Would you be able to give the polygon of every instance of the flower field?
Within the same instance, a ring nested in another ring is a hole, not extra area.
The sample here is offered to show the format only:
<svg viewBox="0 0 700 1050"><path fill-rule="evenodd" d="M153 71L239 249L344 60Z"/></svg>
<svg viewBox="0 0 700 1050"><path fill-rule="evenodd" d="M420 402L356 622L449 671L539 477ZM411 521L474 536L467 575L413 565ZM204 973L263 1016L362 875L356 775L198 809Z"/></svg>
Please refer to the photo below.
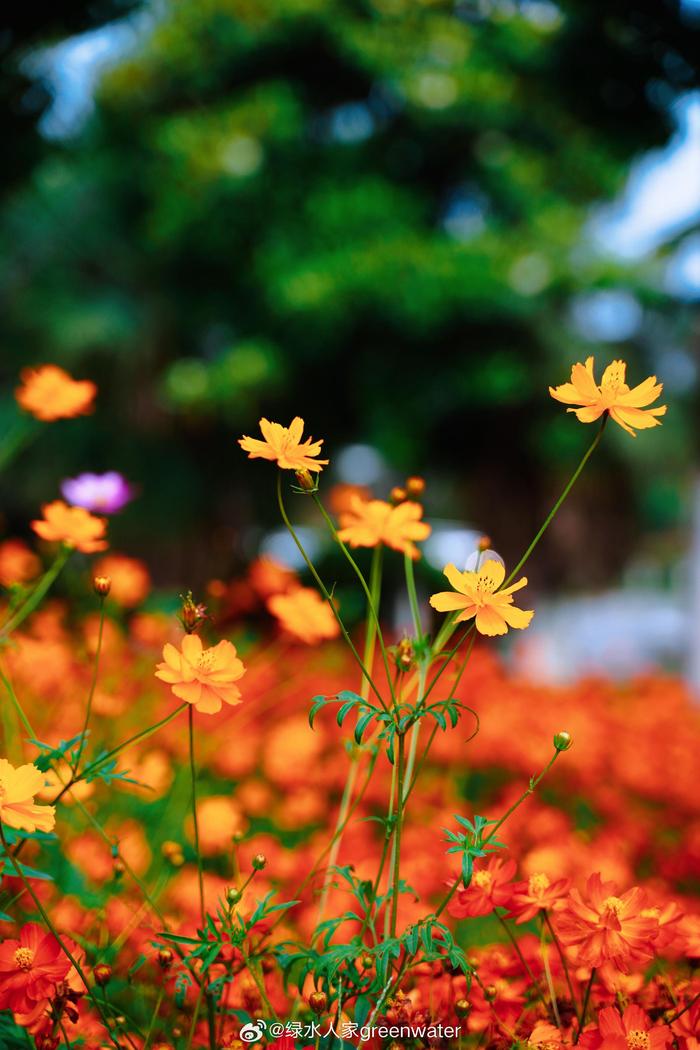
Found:
<svg viewBox="0 0 700 1050"><path fill-rule="evenodd" d="M682 681L655 672L621 684L590 676L568 686L544 686L506 669L498 638L527 629L537 611L528 600L525 564L613 422L630 436L661 424L656 377L628 387L624 362L613 362L597 382L592 357L549 393L592 430L592 442L518 565L505 566L487 538L444 571L444 589L421 601L413 572L431 528L423 480L414 476L390 493L323 492L323 475L333 444L306 437L300 417L286 427L262 418L260 435L231 440L231 458L263 460L244 469L276 472L278 509L307 566L301 575L269 557L256 557L241 578L211 580L203 595L184 594L176 617L150 607L150 568L136 557L109 549L109 518L134 496L119 474L70 478L20 537L0 540L2 751L0 758L1 915L0 919L0 1047L237 1050L248 1043L281 1048L581 1047L585 1050L696 1050L700 1045L700 806L697 784L700 710ZM17 405L39 428L99 409L95 384L47 367L25 373ZM293 523L300 505L311 506L342 555L367 615L349 627L331 581L323 579ZM403 630L393 630L382 597L383 571L392 562L402 571L408 612Z"/></svg>

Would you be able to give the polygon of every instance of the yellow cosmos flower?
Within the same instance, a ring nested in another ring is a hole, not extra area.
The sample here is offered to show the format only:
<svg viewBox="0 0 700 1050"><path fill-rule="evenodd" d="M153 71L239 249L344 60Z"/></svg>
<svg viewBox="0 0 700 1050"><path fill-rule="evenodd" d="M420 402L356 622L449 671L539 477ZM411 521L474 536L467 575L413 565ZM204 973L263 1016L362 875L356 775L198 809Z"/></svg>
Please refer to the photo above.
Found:
<svg viewBox="0 0 700 1050"><path fill-rule="evenodd" d="M381 543L416 559L421 555L414 542L425 540L430 534L432 526L422 521L423 507L415 502L407 501L396 506L381 500L368 500L356 495L351 497L349 510L340 513L340 525L339 538L353 547L375 547Z"/></svg>
<svg viewBox="0 0 700 1050"><path fill-rule="evenodd" d="M40 793L45 785L45 775L31 763L14 768L8 760L3 758L0 762L0 821L9 827L24 830L31 833L37 831L48 832L53 829L55 822L55 810L54 806L34 805L34 796Z"/></svg>
<svg viewBox="0 0 700 1050"><path fill-rule="evenodd" d="M303 419L295 417L288 428L262 417L259 424L264 440L243 436L239 441L240 447L249 454L249 458L261 458L276 462L280 468L300 471L305 469L319 473L324 465L328 465L328 460L320 460L316 458L320 453L323 440L313 441L312 437L301 442L304 425Z"/></svg>
<svg viewBox="0 0 700 1050"><path fill-rule="evenodd" d="M525 576L509 587L499 590L505 578L505 567L499 562L490 559L477 571L460 571L452 564L448 564L443 571L454 590L435 594L429 599L432 607L441 612L460 611L455 621L460 622L475 618L476 629L482 634L492 636L506 634L509 627L523 629L529 625L534 614L533 610L525 611L513 606L512 594L528 584Z"/></svg>
<svg viewBox="0 0 700 1050"><path fill-rule="evenodd" d="M587 357L585 364L577 363L572 367L571 382L549 389L550 395L555 399L565 404L577 406L566 410L575 413L579 421L589 423L595 421L605 412L627 432L636 437L635 429L647 429L661 424L658 418L666 413L668 406L646 407L658 399L664 386L657 382L656 376L651 376L631 389L626 382L626 363L620 360L613 361L604 371L600 385L596 383L594 375L594 357Z"/></svg>
<svg viewBox="0 0 700 1050"><path fill-rule="evenodd" d="M163 662L157 664L156 677L169 684L174 695L192 705L201 713L216 713L221 710L222 704L236 705L241 702L241 692L234 683L244 675L245 669L233 644L227 640L220 641L217 645L204 649L200 636L190 633L183 638L180 650L168 642L163 649Z"/></svg>

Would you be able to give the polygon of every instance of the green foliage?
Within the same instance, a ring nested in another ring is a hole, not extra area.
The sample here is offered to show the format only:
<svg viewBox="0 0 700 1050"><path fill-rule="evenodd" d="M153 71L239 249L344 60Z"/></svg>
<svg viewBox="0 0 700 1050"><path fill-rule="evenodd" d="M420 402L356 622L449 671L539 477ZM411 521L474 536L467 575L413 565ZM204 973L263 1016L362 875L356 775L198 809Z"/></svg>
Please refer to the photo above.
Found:
<svg viewBox="0 0 700 1050"><path fill-rule="evenodd" d="M90 121L68 141L43 141L34 133L22 179L14 168L0 210L0 245L6 262L1 290L6 307L4 377L10 390L21 363L53 359L101 383L99 418L56 429L56 445L41 440L18 468L32 479L20 487L9 473L4 505L23 522L66 470L119 468L145 487L139 501L114 527L118 544L144 545L164 576L173 557L156 538L165 532L189 551L203 533L248 517L236 477L232 432L251 429L263 411L286 420L298 411L337 446L361 432L402 470L465 472L464 449L489 447L490 459L519 450L512 468L528 481L536 462L557 464L572 427L540 439L531 433L532 407L576 355L597 350L571 323L570 304L581 292L622 286L645 300L649 324L625 346L625 356L645 370L649 332L660 344L677 345L683 314L657 290L654 266L622 267L585 250L583 231L591 205L610 198L622 186L631 157L668 137L668 120L646 91L650 82L670 93L691 88L695 35L670 4L640 15L617 4L603 19L596 5L564 0L539 19L537 5L384 2L186 0L166 4L129 53L104 74ZM521 519L516 489L505 512L491 507L494 533L508 537ZM683 462L683 424L679 436L657 438L658 472L668 471L666 439L676 462ZM634 470L644 476L649 445L626 443L614 457L635 455ZM488 424L494 406L506 415L497 433ZM158 474L157 492L144 484Z"/></svg>

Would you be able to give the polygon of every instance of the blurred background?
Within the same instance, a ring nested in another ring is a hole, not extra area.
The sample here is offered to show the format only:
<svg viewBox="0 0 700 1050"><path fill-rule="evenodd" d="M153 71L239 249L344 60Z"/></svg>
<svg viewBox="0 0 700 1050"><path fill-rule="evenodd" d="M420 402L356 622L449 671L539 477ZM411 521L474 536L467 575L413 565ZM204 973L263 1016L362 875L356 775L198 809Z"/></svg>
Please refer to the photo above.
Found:
<svg viewBox="0 0 700 1050"><path fill-rule="evenodd" d="M592 670L624 675L659 662L700 685L700 494L697 475L700 264L700 2L649 0L454 0L156 0L144 3L59 0L50 15L31 4L17 5L0 36L4 161L0 171L0 293L4 328L0 361L0 433L15 426L14 390L21 367L50 361L100 385L96 415L43 428L0 480L1 535L29 535L27 523L70 474L116 469L132 481L139 495L110 525L114 548L144 558L161 590L201 589L212 576L228 580L262 550L298 566L278 523L270 468L246 460L234 439L256 431L260 414L286 423L299 413L332 460L322 484L361 483L383 497L409 473L427 478L426 515L435 527L418 574L421 589L429 594L448 559L463 565L482 532L511 565L537 529L593 435L547 396L547 386L566 381L572 363L594 353L599 371L616 356L628 360L631 381L656 372L670 407L662 428L633 439L614 426L527 570L538 617L513 656L527 672L558 680ZM346 580L309 516L306 538L352 610ZM297 520L309 515L308 499L292 504Z"/></svg>

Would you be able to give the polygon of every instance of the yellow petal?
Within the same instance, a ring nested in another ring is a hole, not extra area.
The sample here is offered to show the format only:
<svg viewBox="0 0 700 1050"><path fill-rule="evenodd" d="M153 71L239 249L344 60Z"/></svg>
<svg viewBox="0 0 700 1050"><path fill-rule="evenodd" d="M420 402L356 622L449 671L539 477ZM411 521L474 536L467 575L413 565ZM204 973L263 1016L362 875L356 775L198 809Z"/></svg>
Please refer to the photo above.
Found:
<svg viewBox="0 0 700 1050"><path fill-rule="evenodd" d="M502 635L507 633L507 625L503 616L495 609L489 606L483 606L476 612L476 628L482 634L489 636L493 636Z"/></svg>
<svg viewBox="0 0 700 1050"><path fill-rule="evenodd" d="M534 610L522 610L512 605L508 605L499 610L507 624L511 627L517 629L524 629L528 627L534 614Z"/></svg>
<svg viewBox="0 0 700 1050"><path fill-rule="evenodd" d="M440 592L431 596L429 600L430 605L439 612L447 612L465 608L466 604L473 604L470 598L458 592L450 591L448 592Z"/></svg>

